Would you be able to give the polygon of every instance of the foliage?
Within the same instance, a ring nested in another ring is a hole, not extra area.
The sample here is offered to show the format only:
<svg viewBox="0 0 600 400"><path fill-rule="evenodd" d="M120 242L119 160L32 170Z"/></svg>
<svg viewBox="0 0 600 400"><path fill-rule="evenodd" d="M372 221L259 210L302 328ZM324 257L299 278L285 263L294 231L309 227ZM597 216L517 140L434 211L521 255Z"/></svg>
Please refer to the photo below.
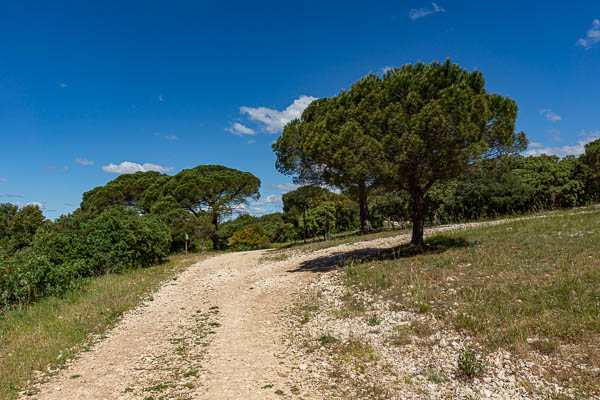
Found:
<svg viewBox="0 0 600 400"><path fill-rule="evenodd" d="M13 252L31 245L36 231L43 223L45 219L40 208L36 205L28 205L15 212L15 208L10 205L3 205L3 209L0 212L0 218L7 218L2 222L0 222L0 226L4 225L6 227L0 229L4 230L6 247L9 252Z"/></svg>
<svg viewBox="0 0 600 400"><path fill-rule="evenodd" d="M261 226L266 230L269 235L270 241L276 243L283 243L292 241L297 239L298 235L294 228L293 223L287 221L283 213L273 213L262 216L258 219Z"/></svg>
<svg viewBox="0 0 600 400"><path fill-rule="evenodd" d="M246 228L233 234L230 240L230 247L231 247L237 250L252 250L264 248L267 248L269 244L269 236L265 229L259 225L255 225Z"/></svg>
<svg viewBox="0 0 600 400"><path fill-rule="evenodd" d="M133 174L124 174L119 176L104 186L97 187L83 194L83 199L80 206L82 210L100 212L110 207L117 205L130 207L144 213L149 213L153 203L159 196L156 195L168 180L169 176L153 171L137 172Z"/></svg>
<svg viewBox="0 0 600 400"><path fill-rule="evenodd" d="M585 145L585 152L581 157L581 161L584 175L586 199L589 201L600 201L600 139L597 139Z"/></svg>
<svg viewBox="0 0 600 400"><path fill-rule="evenodd" d="M458 358L458 368L460 373L464 376L468 378L473 378L480 374L483 369L483 364L479 361L478 357L477 352L471 349L464 349L460 354Z"/></svg>
<svg viewBox="0 0 600 400"><path fill-rule="evenodd" d="M151 209L151 214L157 216L170 227L172 239L171 251L176 251L184 247L187 235L189 243L187 248L192 251L200 250L204 250L204 243L214 234L214 227L207 215L195 215L183 209L179 204L172 196L168 195L155 202Z"/></svg>
<svg viewBox="0 0 600 400"><path fill-rule="evenodd" d="M196 216L204 213L210 216L215 231L212 236L214 249L218 250L220 246L218 231L219 225L225 217L231 215L235 208L245 204L248 198L257 199L261 196L258 191L260 186L260 180L250 173L237 170L218 165L203 165L190 169L183 170L169 180L166 186L166 192L173 196L180 205Z"/></svg>
<svg viewBox="0 0 600 400"><path fill-rule="evenodd" d="M381 106L386 124L381 138L384 162L382 166L384 185L397 187L407 192L411 201L413 229L412 244L421 247L423 243L424 196L436 182L445 182L456 178L465 172L473 162L485 156L518 152L524 148L526 141L524 133L514 134L514 127L517 114L517 106L513 100L496 94L490 94L485 90L483 75L477 71L469 72L447 60L444 64L437 63L408 65L388 71L384 77L384 93Z"/></svg>
<svg viewBox="0 0 600 400"><path fill-rule="evenodd" d="M213 246L216 250L220 244L218 232L220 223L238 207L246 203L248 198L258 199L259 195L260 180L248 172L244 172L218 165L201 165L194 168L183 170L173 177L153 171L121 175L105 185L84 193L81 209L87 212L99 213L113 206L122 206L134 209L143 214L153 213L160 216L171 228L173 239L173 251L183 248L186 234L191 238L190 247L203 250L205 240L209 235L213 242Z"/></svg>
<svg viewBox="0 0 600 400"><path fill-rule="evenodd" d="M331 98L324 98L313 101L302 114L301 118L293 121L286 125L281 136L272 147L277 156L276 167L282 173L295 176L295 182L317 185L322 184L355 190L358 198L362 231L367 232L372 228L369 218L367 203L367 194L380 165L376 159L381 152L382 143L377 139L381 134L383 122L379 108L378 98L381 91L381 80L377 75L371 74L353 84L351 89Z"/></svg>
<svg viewBox="0 0 600 400"><path fill-rule="evenodd" d="M231 219L222 223L219 229L219 233L220 241L223 245L228 245L231 238L233 234L246 228L250 226L257 225L259 222L259 218L248 214L241 214L233 219Z"/></svg>
<svg viewBox="0 0 600 400"><path fill-rule="evenodd" d="M35 234L30 247L22 249L0 263L0 307L16 303L28 303L49 295L59 295L80 284L81 278L115 272L120 272L130 268L147 267L164 259L169 253L171 238L169 227L155 215L139 215L134 211L116 207L112 207L97 215L87 213L80 211L68 216L62 217L53 224L46 225Z"/></svg>
<svg viewBox="0 0 600 400"><path fill-rule="evenodd" d="M314 237L316 235L327 235L331 232L350 230L356 226L357 215L356 204L343 194L337 194L332 192L325 188L310 186L304 186L282 195L284 215L297 227L300 237L307 238L309 234Z"/></svg>

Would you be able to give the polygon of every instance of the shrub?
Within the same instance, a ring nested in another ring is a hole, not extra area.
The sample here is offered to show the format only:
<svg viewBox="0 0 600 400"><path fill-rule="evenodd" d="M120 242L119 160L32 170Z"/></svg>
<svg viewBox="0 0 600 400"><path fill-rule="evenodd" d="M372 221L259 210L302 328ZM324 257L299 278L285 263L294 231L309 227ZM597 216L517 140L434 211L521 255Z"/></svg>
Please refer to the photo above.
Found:
<svg viewBox="0 0 600 400"><path fill-rule="evenodd" d="M82 283L82 278L116 272L135 267L147 267L163 260L169 253L171 242L171 234L169 226L156 215L139 215L136 211L119 208L111 208L97 215L77 212L66 217L62 217L55 223L39 229L34 236L32 246L19 251L7 259L0 261L0 307L12 304L26 304L46 296L54 295L59 296Z"/></svg>
<svg viewBox="0 0 600 400"><path fill-rule="evenodd" d="M265 229L258 225L255 225L234 233L230 240L230 245L233 249L240 250L251 250L265 248L269 246L269 236Z"/></svg>
<svg viewBox="0 0 600 400"><path fill-rule="evenodd" d="M483 369L483 364L479 361L477 353L473 350L469 349L465 349L459 356L458 361L458 366L460 374L467 378L472 378L478 375Z"/></svg>
<svg viewBox="0 0 600 400"><path fill-rule="evenodd" d="M81 277L85 275L87 266L82 260L75 260L59 265L55 265L44 256L29 251L22 255L0 263L0 307L12 304L27 304L47 296L54 295L59 296L81 284Z"/></svg>

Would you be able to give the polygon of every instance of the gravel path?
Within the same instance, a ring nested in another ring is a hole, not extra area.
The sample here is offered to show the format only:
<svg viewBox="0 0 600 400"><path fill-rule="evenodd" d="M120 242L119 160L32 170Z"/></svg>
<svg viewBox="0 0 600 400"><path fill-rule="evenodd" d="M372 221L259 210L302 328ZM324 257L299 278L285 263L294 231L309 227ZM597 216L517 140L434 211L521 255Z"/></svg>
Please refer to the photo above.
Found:
<svg viewBox="0 0 600 400"><path fill-rule="evenodd" d="M408 234L394 237L371 240L304 253L300 250L290 250L282 254L263 251L228 253L210 258L194 265L153 294L153 298L131 312L99 342L64 369L37 386L37 395L22 397L44 400L95 399L279 399L304 387L307 376L305 357L286 342L289 337L289 325L284 322L289 314L288 306L299 300L299 291L315 277L315 270L320 271L349 256L399 245L409 240ZM507 221L493 221L440 227L428 230L428 234L485 225L496 225ZM305 399L326 397L314 386L308 391L302 391L301 397Z"/></svg>

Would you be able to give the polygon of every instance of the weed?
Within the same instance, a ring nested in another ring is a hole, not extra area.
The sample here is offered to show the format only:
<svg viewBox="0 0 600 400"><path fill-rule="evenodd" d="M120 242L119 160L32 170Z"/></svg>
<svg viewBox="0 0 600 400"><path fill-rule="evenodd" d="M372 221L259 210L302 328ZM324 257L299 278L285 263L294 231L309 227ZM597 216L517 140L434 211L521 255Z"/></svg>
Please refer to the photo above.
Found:
<svg viewBox="0 0 600 400"><path fill-rule="evenodd" d="M380 325L381 321L376 314L374 314L370 316L367 321L367 325L371 326L375 326Z"/></svg>
<svg viewBox="0 0 600 400"><path fill-rule="evenodd" d="M0 321L0 379L0 399L14 400L27 381L36 381L34 371L45 370L48 366L55 368L64 365L65 359L71 359L80 351L86 351L90 346L89 337L94 334L98 337L117 322L122 314L138 305L150 296L151 291L157 289L161 283L172 278L189 266L205 257L204 255L171 256L170 262L146 268L133 269L117 274L109 274L87 280L85 285L68 293L62 298L51 297L45 298L34 304L12 309L2 310Z"/></svg>
<svg viewBox="0 0 600 400"><path fill-rule="evenodd" d="M338 341L338 339L332 336L328 335L323 335L316 340L318 341L323 345L334 343Z"/></svg>
<svg viewBox="0 0 600 400"><path fill-rule="evenodd" d="M458 368L461 375L467 378L473 378L480 374L483 370L483 365L479 359L477 352L471 349L466 349L461 352L458 358Z"/></svg>
<svg viewBox="0 0 600 400"><path fill-rule="evenodd" d="M165 390L170 386L166 384L157 384L152 386L151 386L144 389L144 391L151 392L161 392Z"/></svg>

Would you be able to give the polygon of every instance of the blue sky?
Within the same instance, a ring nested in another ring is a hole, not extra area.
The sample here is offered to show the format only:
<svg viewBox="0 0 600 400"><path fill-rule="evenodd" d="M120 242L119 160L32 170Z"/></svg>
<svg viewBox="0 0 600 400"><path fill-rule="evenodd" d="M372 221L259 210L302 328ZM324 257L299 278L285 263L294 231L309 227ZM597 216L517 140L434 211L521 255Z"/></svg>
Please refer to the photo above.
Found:
<svg viewBox="0 0 600 400"><path fill-rule="evenodd" d="M600 2L582 1L504 2L430 1L350 2L222 2L176 1L28 2L0 1L0 202L40 203L50 219L77 208L82 193L115 178L119 173L143 169L161 170L170 174L201 164L220 164L254 173L262 180L262 199L248 207L255 215L280 208L280 194L289 189L291 180L275 171L271 145L287 120L297 116L312 98L332 96L369 72L380 74L386 67L450 58L465 68L482 70L488 91L510 96L519 104L518 130L524 130L532 143L528 153L578 154L586 142L600 136L599 96L600 90Z"/></svg>

